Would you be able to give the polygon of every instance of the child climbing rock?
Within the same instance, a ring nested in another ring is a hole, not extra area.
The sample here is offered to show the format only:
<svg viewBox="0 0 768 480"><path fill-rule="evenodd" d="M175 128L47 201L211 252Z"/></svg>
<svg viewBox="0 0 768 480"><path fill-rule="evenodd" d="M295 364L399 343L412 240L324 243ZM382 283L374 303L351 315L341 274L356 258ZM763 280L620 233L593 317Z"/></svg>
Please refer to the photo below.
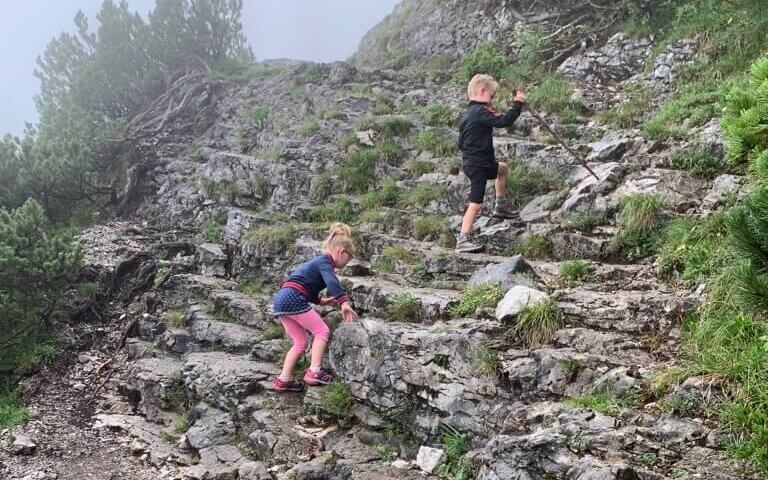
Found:
<svg viewBox="0 0 768 480"><path fill-rule="evenodd" d="M507 194L506 179L508 168L506 163L496 161L493 143L493 128L510 127L520 114L526 98L522 91L516 91L513 103L504 115L491 108L490 103L496 95L499 85L494 78L488 75L475 75L468 84L469 105L460 119L458 146L463 158L463 171L470 180L471 187L468 205L462 221L460 233L455 248L457 252L476 252L481 250L482 246L471 242L470 239L475 219L482 206L487 181L495 178L496 201L492 216L502 218L511 218L514 214Z"/></svg>
<svg viewBox="0 0 768 480"><path fill-rule="evenodd" d="M297 361L304 353L307 346L307 332L311 332L314 338L311 351L311 363L309 368L304 374L304 382L311 386L326 385L332 381L332 376L321 368L322 359L330 339L330 329L310 304L329 305L335 303L339 305L345 321L352 321L357 315L351 306L348 298L334 272L336 268L343 268L350 260L353 254L353 246L350 227L341 223L335 223L323 245L323 252L310 261L301 264L287 277L274 297L274 312L293 342L293 346L286 354L281 374L272 381L272 389L277 392L302 391L305 385L292 379L292 373ZM319 293L325 289L332 296L320 298Z"/></svg>

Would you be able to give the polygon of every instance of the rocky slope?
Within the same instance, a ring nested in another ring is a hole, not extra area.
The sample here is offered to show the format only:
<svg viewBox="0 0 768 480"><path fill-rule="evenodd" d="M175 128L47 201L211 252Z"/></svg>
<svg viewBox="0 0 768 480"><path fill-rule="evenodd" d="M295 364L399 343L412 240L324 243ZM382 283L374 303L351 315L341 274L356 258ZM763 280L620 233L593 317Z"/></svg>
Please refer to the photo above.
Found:
<svg viewBox="0 0 768 480"><path fill-rule="evenodd" d="M469 459L477 479L577 479L750 478L748 470L725 455L726 434L700 413L665 407L676 402L713 401L707 379L690 379L658 400L649 388L656 375L674 362L682 318L697 302L696 294L660 280L652 262L622 263L610 245L618 230L614 215L622 199L642 192L663 195L665 215L708 215L740 188L741 178L730 174L709 180L672 166L671 154L689 145L645 141L636 130L612 129L583 116L571 146L586 155L599 180L592 177L524 114L517 130L497 134L498 157L557 172L558 181L541 184L516 221L479 220L487 254L454 254L449 229L457 224L468 190L454 154L423 146L410 132L431 132L453 141L453 127L427 125L421 107L438 103L458 112L464 102L462 85L438 84L407 72L362 68L341 62L326 67L295 63L267 65L244 85L205 78L189 108L156 132L133 131L138 150L152 166L142 186L144 197L131 219L97 227L83 234L89 266L105 278L112 314L97 341L61 379L94 399L85 425L106 436L122 431L126 447L165 478L212 479L416 479L432 468L423 446L439 447L441 425L449 424L468 438ZM269 298L280 276L316 251L326 222L364 209L368 198L339 192L362 167L351 160L368 145L379 146L395 141L403 151L375 159L375 181L396 180L402 198L367 213L357 227L361 247L356 261L342 273L361 320L340 325L335 314L324 308L323 315L336 326L327 363L343 383L297 395L277 395L265 390L287 347L268 311ZM405 1L379 31L401 18L391 41L407 44L416 59L442 53L455 59L492 32L513 35L519 19L554 11L571 2L532 2L536 9L520 11L514 2ZM693 41L673 46L656 59L651 75L643 72L649 43L615 36L568 58L559 68L579 85L591 105L618 101L617 81L646 81L662 94L677 64L694 57ZM558 313L551 334L531 342L517 326L522 307L539 303ZM467 286L498 285L503 298L497 307L457 312ZM592 259L594 270L580 282L567 282L559 275L562 263L571 259ZM512 254L515 246L544 238L550 247L535 260ZM361 63L379 62L373 51L386 51L375 31L360 46ZM722 156L716 121L695 134ZM31 474L29 465L3 453L11 479ZM46 416L22 429L36 442L46 443ZM611 408L590 409L576 399L607 397ZM413 225L426 218L443 222L423 236ZM603 218L596 224L573 225L587 214ZM48 467L67 479L66 468Z"/></svg>

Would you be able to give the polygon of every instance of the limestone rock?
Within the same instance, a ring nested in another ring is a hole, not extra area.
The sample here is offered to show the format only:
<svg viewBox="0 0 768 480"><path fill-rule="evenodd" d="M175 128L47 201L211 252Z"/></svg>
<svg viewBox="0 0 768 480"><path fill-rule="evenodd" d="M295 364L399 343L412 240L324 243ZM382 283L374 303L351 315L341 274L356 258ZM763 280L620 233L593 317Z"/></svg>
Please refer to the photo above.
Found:
<svg viewBox="0 0 768 480"><path fill-rule="evenodd" d="M11 448L14 453L18 455L31 455L35 452L37 448L37 444L31 440L28 436L21 434L15 434L12 441Z"/></svg>
<svg viewBox="0 0 768 480"><path fill-rule="evenodd" d="M335 85L342 85L353 81L357 75L357 70L351 63L340 61L332 62L328 80Z"/></svg>
<svg viewBox="0 0 768 480"><path fill-rule="evenodd" d="M499 303L496 308L496 318L500 321L505 321L519 313L527 307L544 301L550 297L546 293L526 286L518 285L508 290L504 297Z"/></svg>
<svg viewBox="0 0 768 480"><path fill-rule="evenodd" d="M419 449L416 460L416 465L423 471L431 474L436 472L439 468L446 460L446 454L444 450L425 446L421 446Z"/></svg>
<svg viewBox="0 0 768 480"><path fill-rule="evenodd" d="M202 274L217 277L224 277L226 274L226 264L228 258L221 244L205 243L198 246L197 254Z"/></svg>
<svg viewBox="0 0 768 480"><path fill-rule="evenodd" d="M533 286L533 281L534 275L530 266L521 255L516 255L501 263L492 263L478 269L473 273L468 282L469 285L491 284L499 282L505 291L516 285Z"/></svg>

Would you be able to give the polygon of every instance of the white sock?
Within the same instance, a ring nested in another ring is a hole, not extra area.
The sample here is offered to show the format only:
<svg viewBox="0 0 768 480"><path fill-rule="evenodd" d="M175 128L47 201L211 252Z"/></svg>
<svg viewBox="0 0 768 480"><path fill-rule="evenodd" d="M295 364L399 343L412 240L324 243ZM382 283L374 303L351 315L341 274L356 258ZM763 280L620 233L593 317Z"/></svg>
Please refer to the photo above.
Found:
<svg viewBox="0 0 768 480"><path fill-rule="evenodd" d="M321 367L317 366L319 367L310 367L310 371L314 373L321 371Z"/></svg>
<svg viewBox="0 0 768 480"><path fill-rule="evenodd" d="M293 378L290 375L286 376L282 374L280 374L278 378L282 381L289 381Z"/></svg>

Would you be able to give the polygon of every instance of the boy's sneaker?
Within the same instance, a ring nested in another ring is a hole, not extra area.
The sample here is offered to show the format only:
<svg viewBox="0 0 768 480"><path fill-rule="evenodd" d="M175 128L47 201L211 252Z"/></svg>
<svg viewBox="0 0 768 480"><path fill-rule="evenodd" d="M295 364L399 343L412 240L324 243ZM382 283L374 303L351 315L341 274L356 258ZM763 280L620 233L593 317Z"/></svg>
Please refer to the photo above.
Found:
<svg viewBox="0 0 768 480"><path fill-rule="evenodd" d="M497 197L495 203L494 209L492 215L493 217L506 219L510 219L514 218L518 216L518 212L512 209L512 205L508 197Z"/></svg>
<svg viewBox="0 0 768 480"><path fill-rule="evenodd" d="M271 390L278 392L302 392L304 389L304 384L293 379L287 380L283 380L278 377L273 378L271 386Z"/></svg>
<svg viewBox="0 0 768 480"><path fill-rule="evenodd" d="M470 241L470 237L468 235L460 234L457 238L457 242L455 248L455 252L460 253L475 253L484 249L483 245L474 243Z"/></svg>
<svg viewBox="0 0 768 480"><path fill-rule="evenodd" d="M326 385L332 382L333 376L321 369L315 373L309 369L304 373L304 381L307 385L312 386L319 386Z"/></svg>

